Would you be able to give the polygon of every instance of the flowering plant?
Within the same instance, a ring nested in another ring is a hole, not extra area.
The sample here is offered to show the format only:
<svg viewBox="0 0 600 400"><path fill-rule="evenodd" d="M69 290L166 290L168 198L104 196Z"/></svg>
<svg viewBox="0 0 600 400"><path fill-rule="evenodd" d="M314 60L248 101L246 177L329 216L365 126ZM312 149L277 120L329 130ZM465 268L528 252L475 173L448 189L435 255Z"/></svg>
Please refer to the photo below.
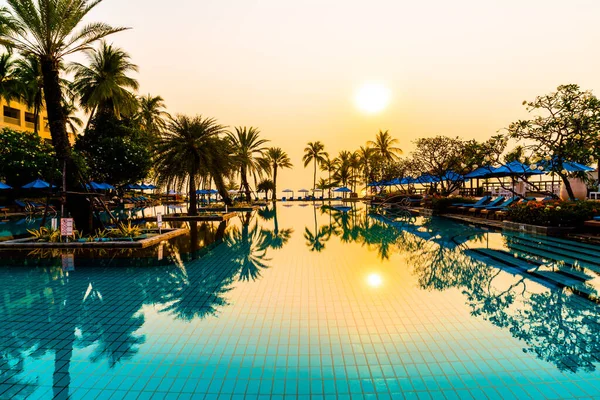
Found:
<svg viewBox="0 0 600 400"><path fill-rule="evenodd" d="M516 222L542 226L565 227L579 226L585 221L590 219L600 212L600 207L597 202L589 201L561 201L557 200L548 202L531 202L515 205L509 209L508 217L511 221Z"/></svg>

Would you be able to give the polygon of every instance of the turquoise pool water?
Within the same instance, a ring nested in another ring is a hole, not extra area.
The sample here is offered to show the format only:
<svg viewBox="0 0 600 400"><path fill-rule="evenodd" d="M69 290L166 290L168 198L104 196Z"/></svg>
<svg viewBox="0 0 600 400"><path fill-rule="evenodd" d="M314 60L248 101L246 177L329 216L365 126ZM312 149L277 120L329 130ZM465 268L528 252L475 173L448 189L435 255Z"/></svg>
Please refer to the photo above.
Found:
<svg viewBox="0 0 600 400"><path fill-rule="evenodd" d="M600 273L600 252L593 246L558 239L496 233L443 220L415 218L402 214L374 215L359 204L349 208L280 203L276 208L239 216L228 225L198 225L192 235L143 251L62 254L58 252L0 253L0 398L123 398L276 399L280 398L369 399L426 398L600 398L600 308L595 297Z"/></svg>

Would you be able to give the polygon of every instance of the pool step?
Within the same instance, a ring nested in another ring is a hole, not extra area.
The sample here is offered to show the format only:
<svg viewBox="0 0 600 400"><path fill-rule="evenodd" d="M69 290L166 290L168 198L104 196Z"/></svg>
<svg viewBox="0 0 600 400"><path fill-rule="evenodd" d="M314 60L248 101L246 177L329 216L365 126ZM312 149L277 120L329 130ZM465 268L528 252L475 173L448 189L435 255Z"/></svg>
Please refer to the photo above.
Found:
<svg viewBox="0 0 600 400"><path fill-rule="evenodd" d="M547 269L534 260L524 259L518 258L503 250L495 250L484 248L472 248L469 253L475 252L488 258L493 261L489 265L496 266L500 263L518 270L520 274L530 277L535 277L559 287L566 287L574 293L595 302L600 302L597 291L578 276L570 269Z"/></svg>
<svg viewBox="0 0 600 400"><path fill-rule="evenodd" d="M509 237L515 237L528 240L566 250L589 255L590 256L595 257L600 260L600 247L596 245L582 242L565 239L551 236L547 236L523 234L515 232L503 232L503 235Z"/></svg>
<svg viewBox="0 0 600 400"><path fill-rule="evenodd" d="M567 264L573 266L578 267L583 270L588 274L594 276L600 276L600 255L599 258L565 248L541 244L533 238L510 236L507 243L509 248L514 248L551 261L563 261Z"/></svg>

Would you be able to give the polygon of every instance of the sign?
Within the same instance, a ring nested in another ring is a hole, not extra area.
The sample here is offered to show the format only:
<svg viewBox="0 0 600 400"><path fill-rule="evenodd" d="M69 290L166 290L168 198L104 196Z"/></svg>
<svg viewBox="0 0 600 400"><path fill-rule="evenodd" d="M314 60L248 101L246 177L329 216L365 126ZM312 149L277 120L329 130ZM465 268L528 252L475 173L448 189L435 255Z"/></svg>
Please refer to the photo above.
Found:
<svg viewBox="0 0 600 400"><path fill-rule="evenodd" d="M74 234L74 222L73 218L61 218L61 236L73 236Z"/></svg>
<svg viewBox="0 0 600 400"><path fill-rule="evenodd" d="M164 257L164 254L163 243L161 243L158 248L158 261L162 261Z"/></svg>
<svg viewBox="0 0 600 400"><path fill-rule="evenodd" d="M54 231L58 230L58 219L56 218L51 218L51 227L52 231Z"/></svg>
<svg viewBox="0 0 600 400"><path fill-rule="evenodd" d="M162 234L162 231L161 231L163 223L162 218L162 213L158 212L156 217L157 221L157 225L159 229L159 234Z"/></svg>
<svg viewBox="0 0 600 400"><path fill-rule="evenodd" d="M62 254L62 267L63 271L67 272L71 272L75 270L74 257L74 253L69 253L71 254Z"/></svg>

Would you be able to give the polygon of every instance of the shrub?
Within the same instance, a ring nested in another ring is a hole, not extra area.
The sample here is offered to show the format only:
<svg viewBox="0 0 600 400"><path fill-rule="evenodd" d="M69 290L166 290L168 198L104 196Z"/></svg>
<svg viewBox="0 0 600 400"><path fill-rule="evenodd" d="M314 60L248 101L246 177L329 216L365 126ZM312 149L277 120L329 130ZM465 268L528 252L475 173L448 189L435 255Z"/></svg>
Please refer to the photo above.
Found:
<svg viewBox="0 0 600 400"><path fill-rule="evenodd" d="M511 221L515 222L541 226L566 227L580 226L585 221L590 219L597 214L600 208L597 202L589 201L557 201L547 202L530 202L522 204L517 204L510 208L508 217Z"/></svg>

